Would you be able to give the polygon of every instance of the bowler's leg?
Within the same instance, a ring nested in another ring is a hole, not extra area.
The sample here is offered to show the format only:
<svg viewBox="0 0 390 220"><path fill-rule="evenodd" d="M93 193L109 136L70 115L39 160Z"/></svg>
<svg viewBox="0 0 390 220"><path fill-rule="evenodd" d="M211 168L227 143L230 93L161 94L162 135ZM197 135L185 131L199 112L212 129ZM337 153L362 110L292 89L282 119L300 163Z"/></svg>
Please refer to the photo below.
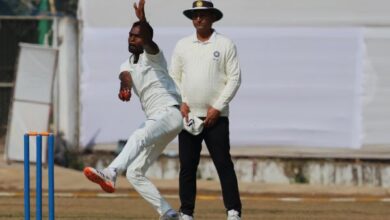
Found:
<svg viewBox="0 0 390 220"><path fill-rule="evenodd" d="M172 106L173 107L167 107L163 109L159 112L154 115L150 118L135 131L129 138L123 149L120 153L112 162L109 167L120 171L124 171L133 161L144 148L148 147L153 145L165 137L170 137L173 133L175 137L182 128L182 119L180 111L176 108Z"/></svg>
<svg viewBox="0 0 390 220"><path fill-rule="evenodd" d="M119 172L126 170L127 168L135 159L146 146L145 143L145 126L146 122L140 126L128 139L125 145L122 150L117 157L113 160L109 166L109 168L115 169Z"/></svg>
<svg viewBox="0 0 390 220"><path fill-rule="evenodd" d="M152 146L147 148L139 154L139 155L129 167L126 172L126 176L128 180L133 186L136 191L149 203L150 203L155 210L162 216L165 213L172 208L166 200L162 196L156 187L145 175L145 173L150 166L156 159L160 155L164 148L165 147L159 146Z"/></svg>
<svg viewBox="0 0 390 220"><path fill-rule="evenodd" d="M145 124L142 135L146 138L146 143L152 143L152 145L144 146L141 151L130 164L125 175L129 181L145 200L149 202L156 210L160 215L164 215L168 210L172 209L168 203L161 195L158 190L150 180L144 175L148 169L163 151L168 143L174 139L182 128L182 120L180 111L175 108L169 108L164 111L160 112L160 114L156 116L154 120L148 120Z"/></svg>

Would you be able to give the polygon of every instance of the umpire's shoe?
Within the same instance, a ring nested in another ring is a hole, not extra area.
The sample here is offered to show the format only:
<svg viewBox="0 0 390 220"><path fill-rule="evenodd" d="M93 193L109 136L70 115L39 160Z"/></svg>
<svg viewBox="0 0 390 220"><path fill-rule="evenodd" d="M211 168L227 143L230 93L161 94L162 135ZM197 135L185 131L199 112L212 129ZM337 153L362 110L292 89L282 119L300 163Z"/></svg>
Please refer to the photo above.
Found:
<svg viewBox="0 0 390 220"><path fill-rule="evenodd" d="M180 212L179 216L179 220L193 220L194 218L192 216L184 214L185 213Z"/></svg>
<svg viewBox="0 0 390 220"><path fill-rule="evenodd" d="M233 210L229 210L228 212L228 215L227 220L241 220L240 216L238 211L231 209Z"/></svg>
<svg viewBox="0 0 390 220"><path fill-rule="evenodd" d="M83 172L84 172L84 175L91 181L100 185L103 190L108 193L112 193L115 191L115 187L116 175L112 175L110 171L107 168L102 170L98 170L91 167L86 167Z"/></svg>

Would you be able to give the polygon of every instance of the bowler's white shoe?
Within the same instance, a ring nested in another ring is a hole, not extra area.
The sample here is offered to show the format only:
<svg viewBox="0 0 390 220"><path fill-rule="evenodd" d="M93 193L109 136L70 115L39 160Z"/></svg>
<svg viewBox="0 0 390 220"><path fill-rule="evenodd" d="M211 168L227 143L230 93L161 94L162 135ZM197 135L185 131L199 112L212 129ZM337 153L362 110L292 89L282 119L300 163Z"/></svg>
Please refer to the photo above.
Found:
<svg viewBox="0 0 390 220"><path fill-rule="evenodd" d="M228 215L227 220L241 220L240 215L239 217L239 212L235 210L231 209L233 210L229 210L228 213Z"/></svg>
<svg viewBox="0 0 390 220"><path fill-rule="evenodd" d="M90 167L86 167L83 172L84 172L84 175L91 181L100 185L100 186L105 192L112 193L115 191L115 187L116 175L113 175L107 168L102 170L98 170L94 168Z"/></svg>
<svg viewBox="0 0 390 220"><path fill-rule="evenodd" d="M179 215L179 220L194 220L194 218L193 217L180 212Z"/></svg>
<svg viewBox="0 0 390 220"><path fill-rule="evenodd" d="M164 215L160 217L160 220L179 220L179 214L175 211L172 209L171 209L167 211Z"/></svg>

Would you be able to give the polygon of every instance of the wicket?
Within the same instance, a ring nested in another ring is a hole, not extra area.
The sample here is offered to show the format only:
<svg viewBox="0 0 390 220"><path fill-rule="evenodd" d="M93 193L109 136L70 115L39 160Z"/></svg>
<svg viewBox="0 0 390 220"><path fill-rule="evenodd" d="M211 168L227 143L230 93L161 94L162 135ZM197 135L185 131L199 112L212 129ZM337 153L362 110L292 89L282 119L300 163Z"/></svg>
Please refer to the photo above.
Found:
<svg viewBox="0 0 390 220"><path fill-rule="evenodd" d="M54 220L55 217L54 212L54 135L50 133L46 132L29 132L24 135L24 210L25 220L30 220L30 155L29 151L30 146L29 142L30 136L36 136L36 220L42 220L42 136L48 137L48 196L49 216L49 220Z"/></svg>

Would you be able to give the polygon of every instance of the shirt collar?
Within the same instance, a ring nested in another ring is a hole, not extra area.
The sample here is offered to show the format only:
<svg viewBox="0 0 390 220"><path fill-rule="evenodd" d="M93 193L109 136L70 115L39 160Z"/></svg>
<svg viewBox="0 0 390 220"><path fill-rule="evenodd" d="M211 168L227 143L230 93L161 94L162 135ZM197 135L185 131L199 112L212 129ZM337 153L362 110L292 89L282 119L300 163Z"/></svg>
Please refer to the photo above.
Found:
<svg viewBox="0 0 390 220"><path fill-rule="evenodd" d="M203 42L202 42L198 40L196 32L193 34L192 39L193 37L193 42L196 43L202 43L204 44L216 42L215 41L217 33L215 30L214 30L212 34L208 40Z"/></svg>
<svg viewBox="0 0 390 220"><path fill-rule="evenodd" d="M135 58L134 54L131 53L130 57L129 58L129 63L132 65L136 65L141 63L141 61L142 63L146 52L145 50L141 55L140 53L139 59L137 63L134 63L134 56Z"/></svg>

